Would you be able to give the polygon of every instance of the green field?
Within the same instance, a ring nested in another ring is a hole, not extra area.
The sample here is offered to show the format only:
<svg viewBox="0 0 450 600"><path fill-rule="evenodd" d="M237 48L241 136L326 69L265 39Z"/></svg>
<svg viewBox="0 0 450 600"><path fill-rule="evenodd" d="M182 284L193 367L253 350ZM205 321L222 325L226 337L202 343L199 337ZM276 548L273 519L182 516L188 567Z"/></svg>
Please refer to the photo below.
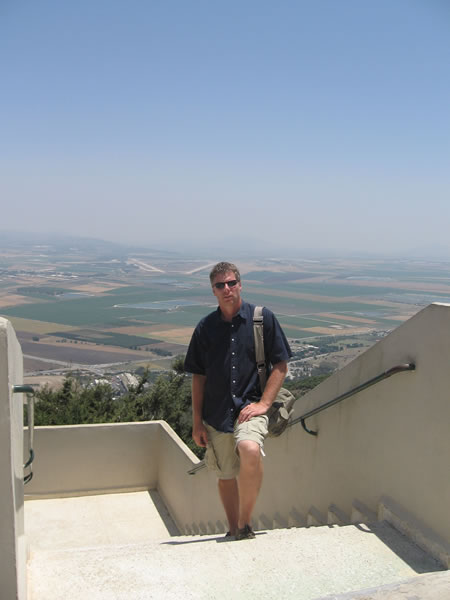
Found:
<svg viewBox="0 0 450 600"><path fill-rule="evenodd" d="M171 329L194 328L197 322L217 305L209 284L207 270L190 274L181 270L201 266L199 259L192 259L144 257L138 259L167 271L163 273L143 271L125 256L112 255L72 256L67 251L55 252L37 263L32 253L25 255L21 261L5 258L0 268L0 288L3 306L0 310L2 316L30 320L30 330L26 329L28 321L21 322L25 332L31 333L38 323L52 324L47 334L73 340L123 347L144 347L159 343L158 330L164 329L166 338ZM394 328L426 304L433 301L450 302L450 265L446 263L419 263L415 261L326 260L318 261L254 261L255 266L243 273L243 298L250 302L270 307L278 317L288 337L299 339L319 335L313 328L335 329L337 335L351 335L353 330L386 330ZM175 300L190 300L198 304L169 310L157 310L129 305ZM7 306L8 296L25 296L28 303ZM101 284L112 286L118 286L108 291L86 291ZM108 330L119 328L132 328L130 332ZM11 265L24 263L17 272ZM51 279L52 266L59 276ZM86 294L74 298L66 295L78 293ZM74 327L72 332L63 331L64 327ZM315 276L322 281L307 281Z"/></svg>
<svg viewBox="0 0 450 600"><path fill-rule="evenodd" d="M127 348L153 345L161 343L159 340L148 337L127 335L126 334L105 332L100 333L97 331L82 330L84 331L60 332L55 332L51 334L53 336L71 340L91 342L91 343L109 345Z"/></svg>
<svg viewBox="0 0 450 600"><path fill-rule="evenodd" d="M142 320L151 323L172 322L178 325L191 323L190 315L204 313L197 307L185 307L179 311L161 311L122 307L116 305L133 304L163 300L169 300L174 298L174 291L149 288L136 288L130 286L97 296L93 296L64 300L55 300L9 307L1 309L3 315L43 321L60 323L65 325L106 327L123 326L122 320ZM177 290L176 297L194 297L194 293L190 290L183 291Z"/></svg>
<svg viewBox="0 0 450 600"><path fill-rule="evenodd" d="M175 326L195 326L199 319L214 308L214 299L205 294L203 298L204 305L196 306L186 306L173 310L154 310L127 307L118 305L169 300L176 298L193 298L201 300L202 296L192 290L180 291L154 289L129 287L98 295L64 300L55 300L48 296L46 301L4 308L1 312L6 316L11 316L78 327L93 327L100 328L121 327L139 322L149 324L160 324L164 323ZM345 319L337 320L322 318L317 319L313 316L322 312L344 313L350 316L360 316L371 319L385 326L386 322L391 323L388 318L392 313L392 309L388 310L383 306L367 304L362 301L344 301L330 302L282 297L269 293L253 293L251 284L245 290L244 297L250 302L271 307L284 323L301 327L325 326L339 322L346 323ZM288 286L278 287L277 291L282 291Z"/></svg>
<svg viewBox="0 0 450 600"><path fill-rule="evenodd" d="M99 333L88 336L74 332L69 336L57 330L53 333L62 337L124 347L148 345L156 341L154 334L150 334L150 338L111 333L99 335L102 329L135 325L151 327L153 325L165 325L167 329L174 327L194 327L203 316L214 309L214 299L208 304L201 306L188 306L169 311L141 309L125 307L115 307L116 304L145 302L174 299L174 293L169 289L165 291L131 287L117 290L112 293L68 300L53 300L3 309L4 315L83 328L94 328ZM375 320L374 328L385 329L397 326L398 322L388 320L385 307L356 302L345 302L331 303L300 299L284 298L269 294L252 294L251 285L244 296L251 302L271 307L277 315L288 337L300 338L311 337L312 333L307 328L335 326L339 325L353 327L362 325L345 319L332 319L319 316L320 312L342 312L351 316L360 315ZM176 297L194 297L193 291L189 290L183 295L177 288Z"/></svg>

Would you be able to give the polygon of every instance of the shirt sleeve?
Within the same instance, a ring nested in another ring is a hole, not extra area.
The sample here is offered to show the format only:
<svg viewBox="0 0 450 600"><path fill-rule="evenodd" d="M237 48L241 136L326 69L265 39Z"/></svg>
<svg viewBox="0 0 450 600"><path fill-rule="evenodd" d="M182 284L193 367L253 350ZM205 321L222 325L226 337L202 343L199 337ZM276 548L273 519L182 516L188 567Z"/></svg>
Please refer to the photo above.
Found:
<svg viewBox="0 0 450 600"><path fill-rule="evenodd" d="M265 355L272 366L280 362L289 360L293 355L285 335L275 315L269 309L263 308L264 338Z"/></svg>
<svg viewBox="0 0 450 600"><path fill-rule="evenodd" d="M184 367L185 371L194 374L205 375L205 368L200 338L200 332L201 328L199 323L194 331L187 352L184 363Z"/></svg>

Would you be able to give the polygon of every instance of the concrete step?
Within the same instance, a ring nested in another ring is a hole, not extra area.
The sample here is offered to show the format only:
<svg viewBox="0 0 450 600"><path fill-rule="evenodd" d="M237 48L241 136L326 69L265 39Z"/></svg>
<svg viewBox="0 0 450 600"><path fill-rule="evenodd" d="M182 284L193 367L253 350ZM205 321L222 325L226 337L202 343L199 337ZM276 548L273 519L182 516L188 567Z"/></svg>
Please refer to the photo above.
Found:
<svg viewBox="0 0 450 600"><path fill-rule="evenodd" d="M313 527L322 526L327 523L327 518L315 507L310 507L309 511L308 511L306 519L306 523L308 527Z"/></svg>
<svg viewBox="0 0 450 600"><path fill-rule="evenodd" d="M450 600L450 571L444 571L435 573L425 574L399 582L392 584L384 585L377 588L371 588L343 594L333 594L317 600Z"/></svg>
<svg viewBox="0 0 450 600"><path fill-rule="evenodd" d="M338 525L346 525L351 523L351 521L347 514L344 513L340 508L333 504L331 504L328 509L327 516L327 524L331 525L335 524Z"/></svg>
<svg viewBox="0 0 450 600"><path fill-rule="evenodd" d="M31 554L41 550L73 549L79 547L103 546L112 544L121 545L157 540L180 534L158 493L152 490L139 492L110 494L36 500L26 500L25 505L25 533L27 537Z"/></svg>
<svg viewBox="0 0 450 600"><path fill-rule="evenodd" d="M371 525L326 526L301 529L258 531L255 540L229 541L222 536L164 537L143 543L115 545L100 545L39 549L33 552L29 565L29 600L138 600L157 599L172 600L221 600L225 598L241 599L256 598L260 600L276 598L308 600L401 582L420 573L439 571L442 567L406 538L385 522Z"/></svg>

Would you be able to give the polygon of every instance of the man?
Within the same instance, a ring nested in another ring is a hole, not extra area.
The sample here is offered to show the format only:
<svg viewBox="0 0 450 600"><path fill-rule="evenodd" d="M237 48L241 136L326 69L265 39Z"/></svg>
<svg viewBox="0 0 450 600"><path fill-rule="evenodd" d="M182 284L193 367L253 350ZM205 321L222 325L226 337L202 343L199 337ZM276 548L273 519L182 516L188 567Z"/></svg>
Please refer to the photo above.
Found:
<svg viewBox="0 0 450 600"><path fill-rule="evenodd" d="M264 307L264 344L268 377L264 393L261 393L256 365L253 329L253 316L254 306L241 299L241 280L238 268L232 263L220 262L211 270L210 277L213 292L218 302L218 308L200 321L193 334L185 360L185 370L192 373L193 438L197 445L207 448L205 459L206 464L217 471L219 493L229 524L229 534L237 539L250 539L256 537L250 525L252 513L261 486L263 474L262 456L264 440L267 434L268 418L266 414L275 399L287 372L287 361L292 355L286 339L277 320L271 311Z"/></svg>

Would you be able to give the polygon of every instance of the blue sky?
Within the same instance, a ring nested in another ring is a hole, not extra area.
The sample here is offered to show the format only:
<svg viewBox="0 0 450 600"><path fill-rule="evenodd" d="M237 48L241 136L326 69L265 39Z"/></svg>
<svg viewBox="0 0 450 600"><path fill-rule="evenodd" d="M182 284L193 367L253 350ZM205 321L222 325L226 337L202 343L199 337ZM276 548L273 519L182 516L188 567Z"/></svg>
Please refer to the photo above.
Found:
<svg viewBox="0 0 450 600"><path fill-rule="evenodd" d="M450 4L445 0L324 0L298 1L79 0L75 3L52 0L0 0L0 193L3 209L0 229L67 233L172 248L245 246L271 249L409 253L412 249L435 250L450 258Z"/></svg>

